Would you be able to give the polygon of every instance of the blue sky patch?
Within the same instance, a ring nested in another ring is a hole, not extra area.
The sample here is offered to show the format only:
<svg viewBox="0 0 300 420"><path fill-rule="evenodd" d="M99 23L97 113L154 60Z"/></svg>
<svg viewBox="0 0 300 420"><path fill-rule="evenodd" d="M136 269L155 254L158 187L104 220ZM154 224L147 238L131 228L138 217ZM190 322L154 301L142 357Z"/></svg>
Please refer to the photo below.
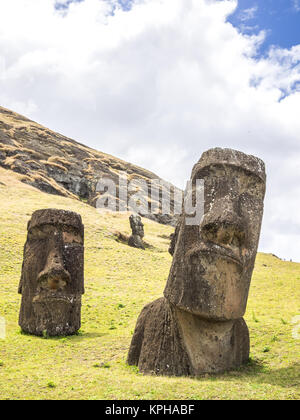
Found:
<svg viewBox="0 0 300 420"><path fill-rule="evenodd" d="M129 11L131 9L132 5L132 4L134 0L118 0L118 2L121 6L123 9L124 10Z"/></svg>
<svg viewBox="0 0 300 420"><path fill-rule="evenodd" d="M61 1L57 0L55 6L56 9L59 10L64 10L68 9L69 5L72 3L78 3L83 1L85 0L67 0Z"/></svg>
<svg viewBox="0 0 300 420"><path fill-rule="evenodd" d="M68 9L69 5L72 3L78 3L83 1L85 0L57 0L55 6L56 9L59 10L64 10ZM131 9L132 5L132 4L134 0L118 0L119 5L121 6L123 10L128 11Z"/></svg>
<svg viewBox="0 0 300 420"><path fill-rule="evenodd" d="M275 46L288 49L295 45L300 44L300 0L265 0L261 1L257 0L239 0L237 8L233 15L229 16L228 20L243 33L249 35L256 34L261 30L266 30L266 39L261 48L260 53L263 55L267 53L271 46Z"/></svg>

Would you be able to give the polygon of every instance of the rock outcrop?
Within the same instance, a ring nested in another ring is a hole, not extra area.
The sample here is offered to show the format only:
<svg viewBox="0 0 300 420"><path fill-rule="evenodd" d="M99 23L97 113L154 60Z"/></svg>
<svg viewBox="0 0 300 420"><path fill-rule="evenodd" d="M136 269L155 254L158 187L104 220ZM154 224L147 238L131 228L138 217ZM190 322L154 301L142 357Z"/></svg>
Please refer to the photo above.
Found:
<svg viewBox="0 0 300 420"><path fill-rule="evenodd" d="M119 173L127 172L128 180L133 182L143 180L149 185L157 179L161 184L166 198L170 196L171 208L174 204L173 191L177 189L151 172L109 155L92 149L71 139L50 130L22 116L0 106L0 166L18 173L22 175L22 181L47 193L78 198L95 207L100 194L95 190L99 179L104 177L113 180L118 186ZM177 219L171 215L164 215L158 210L156 215L150 214L144 216L161 223L175 225ZM160 196L153 204L161 208ZM150 203L155 199L144 198ZM120 205L123 197L119 197Z"/></svg>

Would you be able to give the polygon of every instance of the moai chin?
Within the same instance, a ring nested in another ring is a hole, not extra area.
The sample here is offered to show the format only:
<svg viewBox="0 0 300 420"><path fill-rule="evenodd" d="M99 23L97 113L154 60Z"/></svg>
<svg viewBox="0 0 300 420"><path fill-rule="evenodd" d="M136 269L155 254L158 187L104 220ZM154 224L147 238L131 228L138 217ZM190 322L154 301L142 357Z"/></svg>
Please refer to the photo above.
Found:
<svg viewBox="0 0 300 420"><path fill-rule="evenodd" d="M138 365L141 372L165 375L189 375L196 376L201 374L222 372L239 366L249 359L249 335L247 326L243 318L245 312L249 289L256 256L262 220L266 178L264 164L260 159L235 150L215 148L204 153L193 169L191 179L194 183L198 179L204 179L204 215L198 225L188 225L185 221L185 213L180 217L171 249L173 260L163 297L146 306L139 316L129 352L128 361L129 365Z"/></svg>
<svg viewBox="0 0 300 420"><path fill-rule="evenodd" d="M19 292L22 296L19 318L19 325L24 332L40 336L44 334L51 336L73 335L81 328L81 296L84 292L84 228L80 215L70 211L51 209L34 211L27 227L27 238L24 249L22 272L19 288Z"/></svg>
<svg viewBox="0 0 300 420"><path fill-rule="evenodd" d="M144 236L144 226L139 215L131 215L129 218L131 230L132 230L132 234L129 238L128 243L131 246L136 248L145 249L144 243L142 239Z"/></svg>

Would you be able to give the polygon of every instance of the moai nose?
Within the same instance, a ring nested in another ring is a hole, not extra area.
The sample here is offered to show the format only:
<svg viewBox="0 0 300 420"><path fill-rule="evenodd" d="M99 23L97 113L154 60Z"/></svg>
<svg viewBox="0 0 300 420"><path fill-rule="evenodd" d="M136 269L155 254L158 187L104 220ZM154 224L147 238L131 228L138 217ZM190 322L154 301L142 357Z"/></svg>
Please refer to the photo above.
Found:
<svg viewBox="0 0 300 420"><path fill-rule="evenodd" d="M70 282L70 275L66 269L65 271L63 260L63 243L62 236L61 232L54 232L54 233L49 240L48 245L48 255L46 263L44 269L39 273L38 278L38 283L41 288L45 289L56 290L64 288L66 284Z"/></svg>
<svg viewBox="0 0 300 420"><path fill-rule="evenodd" d="M200 227L201 237L205 240L210 241L222 246L228 246L239 247L243 245L246 235L246 222L238 215L237 208L238 203L237 198L233 195L228 195L226 196L215 200L210 209L203 217Z"/></svg>

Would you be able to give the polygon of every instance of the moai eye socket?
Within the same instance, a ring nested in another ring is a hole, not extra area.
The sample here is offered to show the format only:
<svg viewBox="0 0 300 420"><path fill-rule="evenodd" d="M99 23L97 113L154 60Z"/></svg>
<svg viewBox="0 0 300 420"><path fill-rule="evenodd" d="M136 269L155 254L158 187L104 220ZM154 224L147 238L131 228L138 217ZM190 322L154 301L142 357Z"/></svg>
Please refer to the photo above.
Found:
<svg viewBox="0 0 300 420"><path fill-rule="evenodd" d="M63 233L63 242L66 244L83 244L83 240L79 232L78 232L74 230L64 230Z"/></svg>
<svg viewBox="0 0 300 420"><path fill-rule="evenodd" d="M47 233L43 227L35 227L31 229L30 230L28 233L28 240L30 241L34 241L38 240L39 241L47 239L48 234Z"/></svg>

